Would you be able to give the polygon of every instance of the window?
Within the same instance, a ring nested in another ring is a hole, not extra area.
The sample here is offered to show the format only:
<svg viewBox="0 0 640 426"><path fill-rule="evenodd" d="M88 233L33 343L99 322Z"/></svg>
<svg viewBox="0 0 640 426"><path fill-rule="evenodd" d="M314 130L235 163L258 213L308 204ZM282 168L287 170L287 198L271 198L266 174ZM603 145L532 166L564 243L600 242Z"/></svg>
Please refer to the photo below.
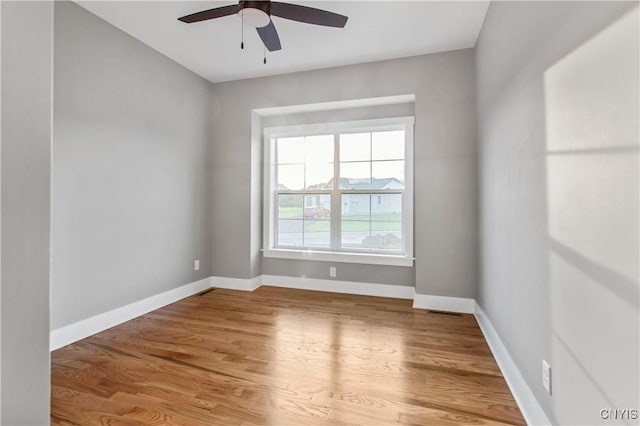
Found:
<svg viewBox="0 0 640 426"><path fill-rule="evenodd" d="M264 255L268 257L300 258L349 262L401 265L412 265L412 226L413 196L412 187L413 117L398 118L265 129L265 156Z"/></svg>

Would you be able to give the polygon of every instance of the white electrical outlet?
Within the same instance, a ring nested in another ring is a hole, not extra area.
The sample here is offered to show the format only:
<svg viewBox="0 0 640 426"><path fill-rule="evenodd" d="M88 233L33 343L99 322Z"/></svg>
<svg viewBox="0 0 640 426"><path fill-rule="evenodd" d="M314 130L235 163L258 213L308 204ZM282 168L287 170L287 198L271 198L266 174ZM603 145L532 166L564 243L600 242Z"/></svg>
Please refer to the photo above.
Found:
<svg viewBox="0 0 640 426"><path fill-rule="evenodd" d="M329 270L330 277L336 277L336 267L330 267L330 272Z"/></svg>
<svg viewBox="0 0 640 426"><path fill-rule="evenodd" d="M194 270L197 271L200 269L200 261L198 260L194 260Z"/></svg>
<svg viewBox="0 0 640 426"><path fill-rule="evenodd" d="M549 395L551 395L551 368L548 363L544 360L542 360L542 383L544 388L545 388Z"/></svg>

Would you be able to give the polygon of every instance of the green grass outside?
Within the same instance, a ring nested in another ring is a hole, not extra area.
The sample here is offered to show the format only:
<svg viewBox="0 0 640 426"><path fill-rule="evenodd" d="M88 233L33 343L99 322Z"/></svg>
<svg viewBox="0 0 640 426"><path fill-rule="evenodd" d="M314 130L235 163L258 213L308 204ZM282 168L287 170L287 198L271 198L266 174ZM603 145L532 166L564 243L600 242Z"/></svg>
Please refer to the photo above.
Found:
<svg viewBox="0 0 640 426"><path fill-rule="evenodd" d="M346 232L369 231L369 220L371 220L371 231L401 231L401 221L402 219L400 214L395 213L393 214L384 214L374 215L370 217L366 215L348 216L348 220L342 221L342 231ZM304 227L305 232L330 232L330 220L308 220ZM302 209L298 207L279 207L279 219L302 219L303 213Z"/></svg>
<svg viewBox="0 0 640 426"><path fill-rule="evenodd" d="M303 212L301 208L295 207L279 207L279 219L303 219ZM379 214L371 216L371 222L377 221L382 222L401 222L402 219L400 214L396 213L391 213L389 214ZM346 220L353 221L360 221L369 222L370 216L366 215L355 215L353 216L345 216Z"/></svg>
<svg viewBox="0 0 640 426"><path fill-rule="evenodd" d="M361 221L342 221L342 232L369 231L369 222ZM371 231L401 231L401 222L371 222ZM305 232L330 232L330 221L310 221L304 227Z"/></svg>

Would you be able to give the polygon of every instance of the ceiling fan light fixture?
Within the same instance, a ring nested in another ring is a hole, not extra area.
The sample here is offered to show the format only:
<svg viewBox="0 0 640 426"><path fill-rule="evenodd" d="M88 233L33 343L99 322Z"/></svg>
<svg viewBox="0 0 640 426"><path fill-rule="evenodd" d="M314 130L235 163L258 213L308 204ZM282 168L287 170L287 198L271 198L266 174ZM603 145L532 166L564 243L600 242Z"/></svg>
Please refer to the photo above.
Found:
<svg viewBox="0 0 640 426"><path fill-rule="evenodd" d="M234 4L201 11L178 18L181 22L192 23L206 21L236 14L241 18L241 29L246 24L255 28L266 49L271 52L281 50L281 45L278 33L271 17L272 16L309 24L332 27L343 28L348 20L346 16L320 9L283 2L259 0L239 0L238 4ZM244 48L244 39L242 39L240 48Z"/></svg>
<svg viewBox="0 0 640 426"><path fill-rule="evenodd" d="M260 9L249 7L245 7L238 12L238 16L243 19L243 24L256 28L261 28L267 26L270 22L270 16L264 11Z"/></svg>

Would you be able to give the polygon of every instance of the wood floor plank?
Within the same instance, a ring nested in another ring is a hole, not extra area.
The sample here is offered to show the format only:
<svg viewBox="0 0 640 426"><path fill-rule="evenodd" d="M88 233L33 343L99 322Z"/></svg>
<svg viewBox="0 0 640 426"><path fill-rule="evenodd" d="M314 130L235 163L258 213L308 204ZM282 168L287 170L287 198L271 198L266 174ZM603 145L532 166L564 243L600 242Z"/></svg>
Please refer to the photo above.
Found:
<svg viewBox="0 0 640 426"><path fill-rule="evenodd" d="M520 425L525 423L472 315L451 315L414 309L408 300L287 289L263 286L252 293L219 289L185 299L58 350L52 352L52 424L57 425L351 425Z"/></svg>

